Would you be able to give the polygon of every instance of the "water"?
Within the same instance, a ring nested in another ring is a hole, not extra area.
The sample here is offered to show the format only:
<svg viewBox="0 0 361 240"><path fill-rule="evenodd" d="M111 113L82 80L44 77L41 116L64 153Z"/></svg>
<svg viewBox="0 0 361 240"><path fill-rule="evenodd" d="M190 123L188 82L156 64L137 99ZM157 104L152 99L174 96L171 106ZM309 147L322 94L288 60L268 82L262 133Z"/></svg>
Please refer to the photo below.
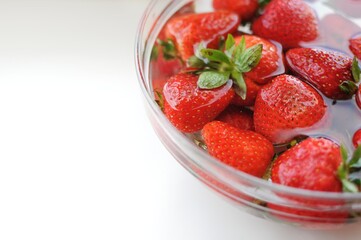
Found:
<svg viewBox="0 0 361 240"><path fill-rule="evenodd" d="M352 57L354 56L349 49L349 39L361 34L361 0L308 0L307 2L315 11L318 17L320 37L315 41L301 44L304 47L311 47L331 49L342 52ZM311 128L303 129L297 129L282 133L294 137L298 135L304 135L318 137L323 137L331 139L338 143L346 146L350 152L355 148L352 145L352 138L354 133L361 128L361 111L357 106L354 98L347 100L335 102L325 97L324 98L327 105L327 113L323 119L317 124ZM195 5L196 12L206 12L212 10L211 0L198 0ZM159 88L166 80L169 76L169 72L161 77L157 76L153 83ZM243 32L251 32L247 25L241 28ZM173 73L179 70L179 65L175 64ZM152 70L159 75L155 65ZM199 135L195 135L197 139L199 139Z"/></svg>

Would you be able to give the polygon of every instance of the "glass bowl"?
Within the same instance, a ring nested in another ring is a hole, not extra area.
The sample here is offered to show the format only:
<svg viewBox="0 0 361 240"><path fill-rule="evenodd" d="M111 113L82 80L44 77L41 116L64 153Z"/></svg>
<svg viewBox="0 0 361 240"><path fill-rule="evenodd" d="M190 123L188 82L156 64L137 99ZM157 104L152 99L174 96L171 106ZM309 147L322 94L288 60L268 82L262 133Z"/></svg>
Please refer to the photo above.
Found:
<svg viewBox="0 0 361 240"><path fill-rule="evenodd" d="M159 33L169 18L183 6L192 2L188 0L152 0L144 13L137 31L135 53L135 63L146 111L154 129L163 144L179 163L192 174L208 186L226 198L236 203L236 205L256 216L274 221L280 221L294 225L312 228L325 228L339 226L346 224L359 222L361 217L361 193L336 193L312 191L293 188L272 183L268 181L246 174L226 165L207 154L208 153L198 146L186 135L178 131L166 118L156 102L150 77L150 62L153 46ZM302 214L306 212L312 212L312 214ZM202 1L202 4L207 4L207 1ZM277 206L271 208L268 206Z"/></svg>

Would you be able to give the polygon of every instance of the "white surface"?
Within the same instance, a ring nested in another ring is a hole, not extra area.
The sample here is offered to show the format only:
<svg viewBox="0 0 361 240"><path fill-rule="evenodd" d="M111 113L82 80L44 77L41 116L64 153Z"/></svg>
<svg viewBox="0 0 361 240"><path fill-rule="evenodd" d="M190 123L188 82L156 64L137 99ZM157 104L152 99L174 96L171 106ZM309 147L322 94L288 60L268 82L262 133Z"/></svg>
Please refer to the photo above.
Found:
<svg viewBox="0 0 361 240"><path fill-rule="evenodd" d="M329 232L307 231L261 220L240 211L223 200L197 181L174 160L157 139L144 113L133 64L133 45L135 30L142 11L148 1L82 0L36 1L0 0L0 232L0 239L136 239L181 240L282 239L360 239L361 229L359 225Z"/></svg>

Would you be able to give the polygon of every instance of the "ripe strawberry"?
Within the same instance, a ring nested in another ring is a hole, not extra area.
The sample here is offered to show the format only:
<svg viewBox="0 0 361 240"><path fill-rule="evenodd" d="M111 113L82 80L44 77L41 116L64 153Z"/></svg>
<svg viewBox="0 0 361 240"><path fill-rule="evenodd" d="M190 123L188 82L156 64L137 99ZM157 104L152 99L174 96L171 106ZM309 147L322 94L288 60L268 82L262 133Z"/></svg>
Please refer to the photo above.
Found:
<svg viewBox="0 0 361 240"><path fill-rule="evenodd" d="M308 85L295 77L288 75L282 75L277 77L270 83L264 86L259 92L256 99L254 110L254 122L256 131L269 139L272 143L285 143L298 135L297 130L300 128L305 128L312 127L322 119L326 111L326 106L323 99L318 92Z"/></svg>
<svg viewBox="0 0 361 240"><path fill-rule="evenodd" d="M240 108L236 106L232 105L231 105L225 109L217 118L216 120L227 123L233 126L242 130L247 130L254 131L253 114L253 112L248 109L244 108Z"/></svg>
<svg viewBox="0 0 361 240"><path fill-rule="evenodd" d="M195 47L202 42L206 43L209 48L219 48L220 39L227 36L227 34L235 32L240 24L240 20L237 14L227 11L219 11L219 12L192 14L185 15L173 18L166 24L166 37L170 39L174 42L179 55L185 62L190 57L194 55L194 51Z"/></svg>
<svg viewBox="0 0 361 240"><path fill-rule="evenodd" d="M291 187L317 191L330 192L342 192L343 187L338 175L338 169L342 162L340 147L331 141L326 139L321 138L317 139L313 138L309 138L280 155L273 165L271 172L271 176L272 182ZM314 210L297 209L273 204L267 204L271 209L280 211L298 216L309 217L314 217L309 221L319 221L326 222L330 220L337 221L342 221L348 216L347 212L318 211ZM320 208L320 206L328 207L336 207L342 205L341 202L325 200L296 197L292 197L292 201L299 202L300 207L312 208L313 207Z"/></svg>
<svg viewBox="0 0 361 240"><path fill-rule="evenodd" d="M239 170L258 177L262 177L266 171L273 157L274 153L273 145L265 138L259 134L254 132L241 130L230 125L229 124L217 121L214 121L206 124L202 131L202 135L208 148L209 154L218 159L222 162Z"/></svg>
<svg viewBox="0 0 361 240"><path fill-rule="evenodd" d="M164 103L164 113L173 125L181 131L187 133L196 132L202 129L204 125L217 117L229 104L234 96L234 92L231 87L232 85L231 81L221 87L210 90L202 90L197 87L197 83L199 76L193 74L183 73L179 73L168 80L163 89Z"/></svg>
<svg viewBox="0 0 361 240"><path fill-rule="evenodd" d="M358 130L354 133L354 135L352 141L355 148L358 148L356 147L361 146L361 129L360 129Z"/></svg>
<svg viewBox="0 0 361 240"><path fill-rule="evenodd" d="M249 78L245 77L245 82L247 90L245 99L243 99L238 95L236 94L233 99L232 102L232 104L239 106L253 106L255 102L258 92L261 88L261 86L257 84L252 80Z"/></svg>
<svg viewBox="0 0 361 240"><path fill-rule="evenodd" d="M361 59L361 37L357 37L359 38L350 39L349 41L350 45L349 47L353 54L359 59Z"/></svg>
<svg viewBox="0 0 361 240"><path fill-rule="evenodd" d="M290 49L286 54L286 59L290 67L294 72L313 85L329 98L334 99L350 99L356 90L356 84L357 80L356 76L353 76L353 72L357 67L358 69L357 60L355 65L350 57L340 53L317 49L305 48Z"/></svg>
<svg viewBox="0 0 361 240"><path fill-rule="evenodd" d="M258 0L213 0L213 6L215 10L229 10L234 12L238 14L242 20L248 20L252 18L256 12L258 8Z"/></svg>
<svg viewBox="0 0 361 240"><path fill-rule="evenodd" d="M315 40L318 35L318 29L316 16L312 9L307 4L301 0L272 0L266 7L263 15L255 21L252 28L255 35L265 38L274 40L282 44L285 49L299 46L301 42L309 42Z"/></svg>
<svg viewBox="0 0 361 240"><path fill-rule="evenodd" d="M361 85L360 85L356 94L356 103L360 110L361 108Z"/></svg>
<svg viewBox="0 0 361 240"><path fill-rule="evenodd" d="M262 44L263 48L262 49L262 55L260 61L257 66L256 66L249 72L245 73L245 77L248 77L258 84L264 84L268 82L273 77L277 75L283 74L285 72L285 68L283 62L282 46L279 45L277 46L273 43L265 39L252 35L245 35L234 38L237 45L242 41L242 37L245 37L246 48L249 48L258 44Z"/></svg>

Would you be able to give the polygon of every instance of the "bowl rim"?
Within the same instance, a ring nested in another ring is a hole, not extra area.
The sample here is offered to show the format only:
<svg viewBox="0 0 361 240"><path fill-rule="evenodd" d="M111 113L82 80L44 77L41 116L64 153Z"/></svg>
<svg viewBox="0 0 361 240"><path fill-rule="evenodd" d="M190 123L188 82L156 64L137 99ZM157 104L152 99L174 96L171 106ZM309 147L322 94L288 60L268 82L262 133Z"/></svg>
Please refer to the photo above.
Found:
<svg viewBox="0 0 361 240"><path fill-rule="evenodd" d="M256 186L277 192L277 194L282 194L291 195L299 197L310 197L320 199L350 201L361 200L361 192L355 193L341 192L326 192L295 188L275 183L247 174L229 166L220 161L203 151L191 141L184 134L179 131L170 123L154 100L152 95L146 88L145 84L148 80L143 64L144 53L142 53L142 49L141 38L144 33L144 27L153 8L159 0L151 0L144 12L141 18L136 31L134 51L134 61L138 80L143 96L146 100L146 103L159 119L161 123L161 127L165 128L169 134L179 141L178 145L185 145L189 150L196 151L200 158L201 157L220 168L229 174ZM193 158L188 160L194 162Z"/></svg>

